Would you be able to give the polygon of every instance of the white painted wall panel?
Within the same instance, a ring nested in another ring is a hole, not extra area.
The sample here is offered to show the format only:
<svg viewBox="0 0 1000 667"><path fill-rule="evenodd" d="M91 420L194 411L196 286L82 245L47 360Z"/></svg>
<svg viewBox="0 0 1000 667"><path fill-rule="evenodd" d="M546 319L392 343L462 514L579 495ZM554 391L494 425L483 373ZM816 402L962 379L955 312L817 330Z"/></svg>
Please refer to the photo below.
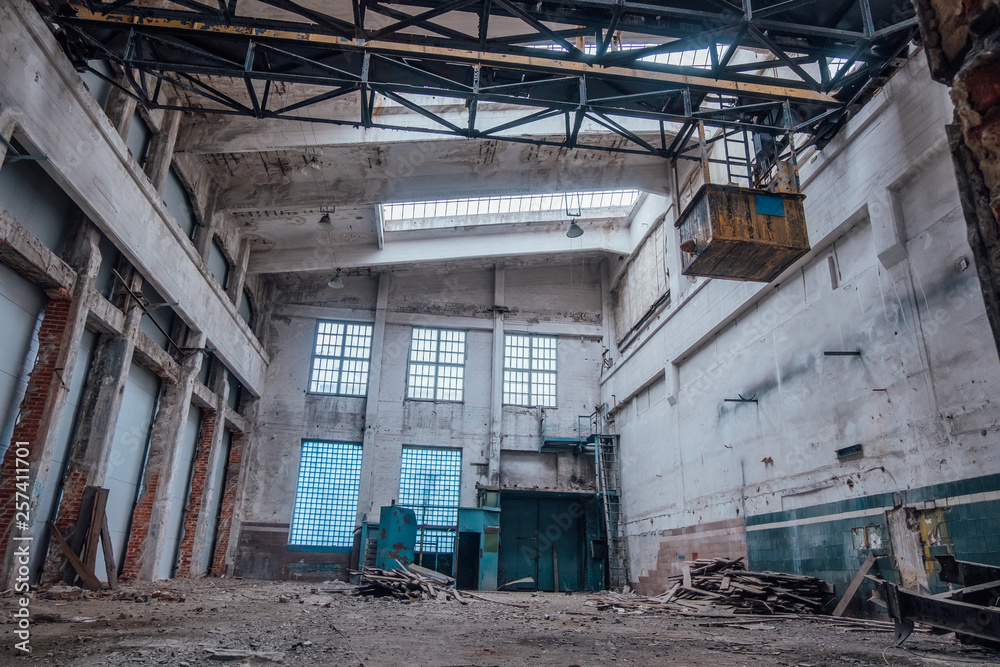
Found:
<svg viewBox="0 0 1000 667"><path fill-rule="evenodd" d="M37 353L37 331L47 299L42 290L4 264L0 264L0 325L5 341L0 351L0 452L5 452L8 448L27 384L28 376Z"/></svg>
<svg viewBox="0 0 1000 667"><path fill-rule="evenodd" d="M123 562L123 551L126 546L137 489L144 465L151 424L154 417L160 391L160 380L153 372L136 364L132 364L125 387L118 422L110 452L104 486L109 489L107 512L109 528L116 564L120 567ZM99 550L95 571L103 580L105 571L103 551Z"/></svg>

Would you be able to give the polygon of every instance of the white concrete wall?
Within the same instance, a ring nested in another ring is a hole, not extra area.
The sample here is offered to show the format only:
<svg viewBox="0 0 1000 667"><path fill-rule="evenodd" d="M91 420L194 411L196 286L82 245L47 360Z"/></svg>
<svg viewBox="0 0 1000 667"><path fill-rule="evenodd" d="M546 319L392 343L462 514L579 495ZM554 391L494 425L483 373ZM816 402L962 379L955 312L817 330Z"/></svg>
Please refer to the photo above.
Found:
<svg viewBox="0 0 1000 667"><path fill-rule="evenodd" d="M990 390L1000 382L1000 371L974 269L956 264L971 257L944 132L952 112L945 88L930 81L922 54L907 64L828 147L806 158L802 168L811 253L771 285L683 278L683 292L623 353L602 381L603 400L625 402L615 417L622 444L624 504L632 580L668 565L659 553L663 537L690 526L713 524L721 532L701 538L707 544L736 531L743 517L1000 472L998 414ZM857 443L865 447L862 459L838 464L835 450ZM824 351L861 350L861 357L830 357ZM725 403L741 394L759 403Z"/></svg>
<svg viewBox="0 0 1000 667"><path fill-rule="evenodd" d="M463 449L461 505L476 506L477 483L486 484L492 412L493 317L494 273L492 268L419 273L405 272L389 276L384 343L382 347L380 385L373 435L364 456L358 512L377 522L378 510L398 496L401 447L405 445L456 447ZM271 357L256 430L251 439L244 522L289 523L292 513L301 441L308 438L365 441L366 398L314 396L306 393L317 317L374 322L378 278L346 277L344 290L327 289L324 278L286 275L274 283L276 306L268 338ZM558 408L547 409L549 435L575 438L578 416L592 413L600 400L598 381L604 332L600 266L592 262L506 269L504 294L506 331L558 335ZM406 379L412 326L464 329L468 332L464 402L406 401ZM561 484L567 488L593 488L593 466L551 455L538 456L539 438L538 409L503 406L501 449L521 452L509 460L518 464L502 472L504 481L523 489ZM534 457L534 464L523 465L523 456Z"/></svg>

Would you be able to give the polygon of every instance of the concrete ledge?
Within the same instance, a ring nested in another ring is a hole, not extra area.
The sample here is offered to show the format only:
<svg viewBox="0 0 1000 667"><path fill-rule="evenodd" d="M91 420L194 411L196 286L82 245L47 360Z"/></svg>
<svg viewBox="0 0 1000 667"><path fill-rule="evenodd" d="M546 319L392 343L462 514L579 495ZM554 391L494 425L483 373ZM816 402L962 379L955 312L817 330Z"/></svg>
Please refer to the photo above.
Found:
<svg viewBox="0 0 1000 667"><path fill-rule="evenodd" d="M177 382L180 370L176 361L164 350L144 333L140 331L137 336L135 344L134 354L136 361L142 365L149 367L163 380L168 383L173 384Z"/></svg>
<svg viewBox="0 0 1000 667"><path fill-rule="evenodd" d="M76 272L32 234L24 228L10 212L0 206L0 260L31 281L41 285L48 290L62 291L67 295L71 292L76 280Z"/></svg>
<svg viewBox="0 0 1000 667"><path fill-rule="evenodd" d="M202 383L196 379L193 384L192 391L192 403L203 409L216 410L218 397Z"/></svg>
<svg viewBox="0 0 1000 667"><path fill-rule="evenodd" d="M90 300L90 307L88 315L88 323L104 333L113 334L121 334L125 324L125 315L101 294L92 293Z"/></svg>

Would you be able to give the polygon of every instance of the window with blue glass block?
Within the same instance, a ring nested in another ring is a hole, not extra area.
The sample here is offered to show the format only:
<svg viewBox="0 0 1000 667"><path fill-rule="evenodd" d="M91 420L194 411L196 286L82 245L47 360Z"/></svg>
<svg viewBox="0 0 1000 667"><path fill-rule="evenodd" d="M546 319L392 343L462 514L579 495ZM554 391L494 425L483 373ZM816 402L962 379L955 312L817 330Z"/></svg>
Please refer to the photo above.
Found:
<svg viewBox="0 0 1000 667"><path fill-rule="evenodd" d="M402 450L401 474L398 503L415 511L418 527L416 551L426 553L453 553L455 548L455 532L457 525L461 468L461 450L451 449L405 446Z"/></svg>
<svg viewBox="0 0 1000 667"><path fill-rule="evenodd" d="M358 492L361 469L362 446L358 444L317 441L303 441L297 488L289 537L289 547L348 548L352 547L358 499Z"/></svg>

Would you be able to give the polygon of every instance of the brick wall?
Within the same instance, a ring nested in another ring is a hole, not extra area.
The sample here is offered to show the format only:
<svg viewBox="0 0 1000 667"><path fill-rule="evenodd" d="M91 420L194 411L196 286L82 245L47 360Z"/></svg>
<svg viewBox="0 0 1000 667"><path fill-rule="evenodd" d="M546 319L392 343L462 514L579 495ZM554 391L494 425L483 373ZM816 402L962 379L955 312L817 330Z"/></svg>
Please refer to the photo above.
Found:
<svg viewBox="0 0 1000 667"><path fill-rule="evenodd" d="M78 519L88 481L86 472L80 469L71 463L66 473L63 484L63 489L55 524L64 537L71 533ZM43 569L40 583L53 583L61 581L66 560L55 541L51 540L49 544L49 551Z"/></svg>
<svg viewBox="0 0 1000 667"><path fill-rule="evenodd" d="M190 492L187 505L189 509L185 516L183 537L180 545L177 569L177 577L190 577L194 574L191 569L195 545L196 531L201 512L212 445L214 438L217 416L215 412L207 409L203 411L201 427L201 438L198 444L198 453L193 465L193 469Z"/></svg>
<svg viewBox="0 0 1000 667"><path fill-rule="evenodd" d="M17 467L17 442L28 442L31 477L37 472L43 446L40 435L49 408L63 386L62 382L53 382L57 363L64 343L66 327L72 303L71 299L56 299L49 302L45 310L39 334L39 350L28 380L26 392L20 406L20 418L14 429L10 447L6 453L0 469L0 498L4 499L0 509L0 545L10 545L8 538L14 522ZM28 485L30 489L33 485L33 478Z"/></svg>
<svg viewBox="0 0 1000 667"><path fill-rule="evenodd" d="M225 478L223 482L222 499L219 510L218 525L215 549L209 574L220 575L226 573L226 560L236 502L236 489L242 461L242 434L234 434L229 454L228 465Z"/></svg>
<svg viewBox="0 0 1000 667"><path fill-rule="evenodd" d="M670 576L681 574L684 562L700 558L735 558L747 555L747 540L744 522L740 519L732 519L662 531L655 568L640 576L631 585L638 593L646 595L658 595L668 590L667 580Z"/></svg>
<svg viewBox="0 0 1000 667"><path fill-rule="evenodd" d="M138 500L133 515L130 533L124 558L124 565L120 576L120 580L132 580L138 578L141 564L142 546L148 534L153 506L158 485L159 471L155 470L151 472Z"/></svg>

